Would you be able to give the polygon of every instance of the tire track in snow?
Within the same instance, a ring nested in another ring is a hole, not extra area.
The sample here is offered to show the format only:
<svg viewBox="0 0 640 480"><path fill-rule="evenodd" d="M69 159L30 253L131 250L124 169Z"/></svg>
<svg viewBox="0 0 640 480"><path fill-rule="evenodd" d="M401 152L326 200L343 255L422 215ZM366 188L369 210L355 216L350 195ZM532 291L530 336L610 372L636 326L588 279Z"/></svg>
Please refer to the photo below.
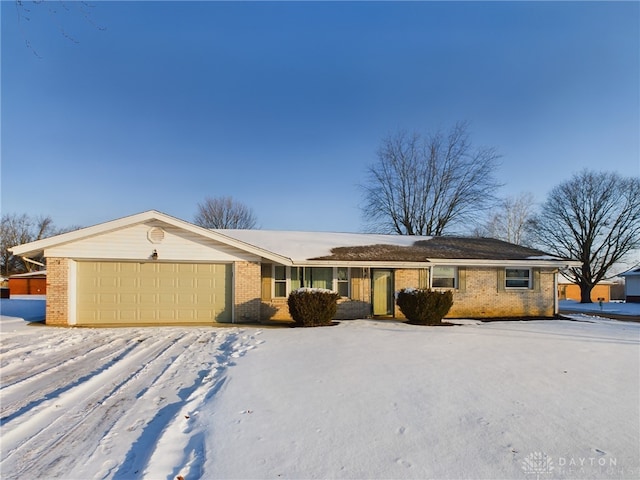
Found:
<svg viewBox="0 0 640 480"><path fill-rule="evenodd" d="M60 392L58 396L39 405L36 412L27 410L3 427L3 457L0 463L4 478L28 478L30 473L46 471L68 478L135 478L148 464L151 446L166 436L174 438L176 428L180 428L181 447L179 457L180 465L184 465L186 455L200 464L203 457L203 434L196 432L190 433L190 422L185 426L175 426L187 420L182 411L193 412L185 416L192 417L194 408L216 393L224 381L224 371L232 362L231 358L239 356L251 348L252 337L243 336L238 343L238 330L182 329L177 331L165 330L161 336L155 331L141 342L134 340L139 348L131 349L112 365L96 372L76 385ZM129 329L118 329L121 333L118 338L130 338L142 332ZM15 446L7 455L7 439ZM102 335L104 340L113 341L114 336Z"/></svg>
<svg viewBox="0 0 640 480"><path fill-rule="evenodd" d="M236 359L263 342L254 338L262 332L258 330L251 334L242 332L236 336L228 338L220 347L216 360L220 363L221 368L216 371L218 375L210 378L213 385L203 382L190 392L183 409L186 415L177 415L154 442L155 449L148 461L144 471L144 478L165 478L171 480L180 476L187 478L201 478L206 455L205 437L203 425L198 415L204 404L211 400L222 388L226 379L224 372L228 366L233 366ZM124 479L129 477L116 475L113 479Z"/></svg>
<svg viewBox="0 0 640 480"><path fill-rule="evenodd" d="M2 426L3 456L0 466L3 472L3 477L9 472L17 478L29 478L28 472L32 469L36 471L44 465L46 470L60 463L73 464L74 459L70 458L63 462L68 447L57 449L63 441L76 445L81 445L83 449L90 446L84 443L97 435L101 438L100 423L109 419L119 407L135 402L136 396L118 395L132 379L140 379L139 373L146 369L159 357L168 357L173 350L182 347L181 343L187 334L184 330L182 334L172 337L150 337L146 339L147 345L137 339L131 341L124 354L119 355L111 364L95 369L92 375L87 375L79 381L72 376L60 375L61 380L67 380L67 387L62 386L56 394L29 411L23 410L22 414ZM110 397L117 399L103 412L98 412Z"/></svg>
<svg viewBox="0 0 640 480"><path fill-rule="evenodd" d="M25 377L18 381L5 386L3 377L3 386L0 390L3 399L0 411L0 424L4 424L26 412L31 410L41 403L58 396L64 391L69 389L96 374L97 371L105 368L112 363L116 362L137 346L135 343L123 343L122 347L114 351L110 351L109 345L103 345L90 350L86 353L67 360L61 355L59 359L51 358L52 362L59 360L58 364L48 367L30 377Z"/></svg>
<svg viewBox="0 0 640 480"><path fill-rule="evenodd" d="M75 363L81 355L85 357L93 351L107 351L112 348L114 340L124 343L130 340L129 338L116 337L105 342L103 338L95 336L80 343L78 339L83 337L74 331L76 338L70 342L68 337L59 345L55 348L39 349L32 347L10 351L10 356L6 353L0 354L0 359L2 371L2 389L17 383L32 379L39 374L49 373L58 368L65 368L65 365Z"/></svg>

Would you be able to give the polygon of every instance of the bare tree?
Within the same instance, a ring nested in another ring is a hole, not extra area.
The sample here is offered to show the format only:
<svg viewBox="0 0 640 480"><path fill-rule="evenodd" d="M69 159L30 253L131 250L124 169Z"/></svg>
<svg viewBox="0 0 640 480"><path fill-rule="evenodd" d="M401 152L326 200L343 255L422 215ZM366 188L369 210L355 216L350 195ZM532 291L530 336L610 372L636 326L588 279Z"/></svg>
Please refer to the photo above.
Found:
<svg viewBox="0 0 640 480"><path fill-rule="evenodd" d="M490 215L488 221L476 230L476 235L495 238L519 245L532 246L531 231L532 222L534 214L534 198L532 193L526 192L516 196L510 196L500 201L498 208Z"/></svg>
<svg viewBox="0 0 640 480"><path fill-rule="evenodd" d="M591 289L600 281L606 278L607 274L613 265L623 260L627 254L640 246L640 179L633 177L625 178L613 173L588 171L584 170L567 181L555 187L550 193L534 223L537 243L551 253L579 260L583 263L582 268L571 268L568 274L573 282L581 286L581 303L591 303Z"/></svg>
<svg viewBox="0 0 640 480"><path fill-rule="evenodd" d="M25 214L3 214L0 226L0 255L1 269L4 275L8 275L19 272L32 271L35 265L14 256L7 250L10 248L19 245L51 236L58 233L62 233L64 230L56 230L53 224L51 217L45 216L31 217ZM40 258L34 260L41 261L44 259Z"/></svg>
<svg viewBox="0 0 640 480"><path fill-rule="evenodd" d="M368 183L361 186L364 194L363 216L371 226L370 230L409 235L441 235L453 226L469 221L475 222L479 212L493 205L495 189L500 186L493 175L499 156L493 148L475 148L470 141L467 122L458 122L446 136L440 132L423 136L418 133L408 134L403 132L390 136L383 140L378 152L378 162L368 167Z"/></svg>
<svg viewBox="0 0 640 480"><path fill-rule="evenodd" d="M207 197L204 202L198 204L198 212L195 217L194 223L206 228L229 229L250 229L255 227L256 223L256 219L252 210L242 203L234 200L230 196L213 198Z"/></svg>

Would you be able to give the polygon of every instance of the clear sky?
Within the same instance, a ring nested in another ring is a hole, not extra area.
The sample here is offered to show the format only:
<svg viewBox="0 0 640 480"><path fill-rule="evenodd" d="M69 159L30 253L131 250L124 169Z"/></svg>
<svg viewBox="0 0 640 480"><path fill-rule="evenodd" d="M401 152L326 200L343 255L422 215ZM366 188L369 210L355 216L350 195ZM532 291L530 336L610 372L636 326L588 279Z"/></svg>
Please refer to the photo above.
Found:
<svg viewBox="0 0 640 480"><path fill-rule="evenodd" d="M229 195L251 207L264 229L362 231L360 183L383 137L400 129L424 131L448 128L459 120L469 121L474 144L495 147L503 156L496 176L504 184L499 196L531 192L540 203L551 188L583 168L614 171L626 176L640 176L640 36L640 4L636 2L494 2L372 2L257 3L193 2L92 2L88 8L77 2L25 3L30 12L18 10L14 1L2 1L2 200L1 212L51 216L58 227L86 226L154 208L191 222L203 198Z"/></svg>

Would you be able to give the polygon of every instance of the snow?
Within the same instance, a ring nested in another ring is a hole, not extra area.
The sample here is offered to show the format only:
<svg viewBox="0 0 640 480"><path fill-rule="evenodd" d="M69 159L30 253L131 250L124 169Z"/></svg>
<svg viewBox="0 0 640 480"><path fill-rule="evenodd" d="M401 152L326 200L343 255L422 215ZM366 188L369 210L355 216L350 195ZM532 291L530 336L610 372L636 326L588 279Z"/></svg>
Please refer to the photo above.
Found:
<svg viewBox="0 0 640 480"><path fill-rule="evenodd" d="M511 478L518 479L637 478L640 474L640 324L605 319L495 322L462 321L450 327L420 327L393 321L357 320L321 328L188 327L58 328L1 316L1 478L129 479L266 478L441 478Z"/></svg>
<svg viewBox="0 0 640 480"><path fill-rule="evenodd" d="M285 231L229 229L216 229L215 232L222 234L268 251L275 252L292 260L300 262L313 258L329 256L333 248L384 244L399 246L413 246L416 241L431 240L431 236L415 236L353 233Z"/></svg>
<svg viewBox="0 0 640 480"><path fill-rule="evenodd" d="M563 300L559 301L559 311L565 311L580 312L586 314L601 314L603 315L610 314L627 316L640 317L640 303L610 302L603 302L601 306L598 302L586 304L571 300Z"/></svg>

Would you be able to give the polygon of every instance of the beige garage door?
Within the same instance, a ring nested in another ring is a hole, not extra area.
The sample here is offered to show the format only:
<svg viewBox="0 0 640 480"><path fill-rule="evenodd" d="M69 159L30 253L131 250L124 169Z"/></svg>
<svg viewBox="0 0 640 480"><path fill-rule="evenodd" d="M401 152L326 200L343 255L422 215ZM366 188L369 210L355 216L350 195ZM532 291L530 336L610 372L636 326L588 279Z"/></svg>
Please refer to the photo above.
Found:
<svg viewBox="0 0 640 480"><path fill-rule="evenodd" d="M77 262L77 324L162 324L231 322L231 264L190 264L111 262Z"/></svg>

